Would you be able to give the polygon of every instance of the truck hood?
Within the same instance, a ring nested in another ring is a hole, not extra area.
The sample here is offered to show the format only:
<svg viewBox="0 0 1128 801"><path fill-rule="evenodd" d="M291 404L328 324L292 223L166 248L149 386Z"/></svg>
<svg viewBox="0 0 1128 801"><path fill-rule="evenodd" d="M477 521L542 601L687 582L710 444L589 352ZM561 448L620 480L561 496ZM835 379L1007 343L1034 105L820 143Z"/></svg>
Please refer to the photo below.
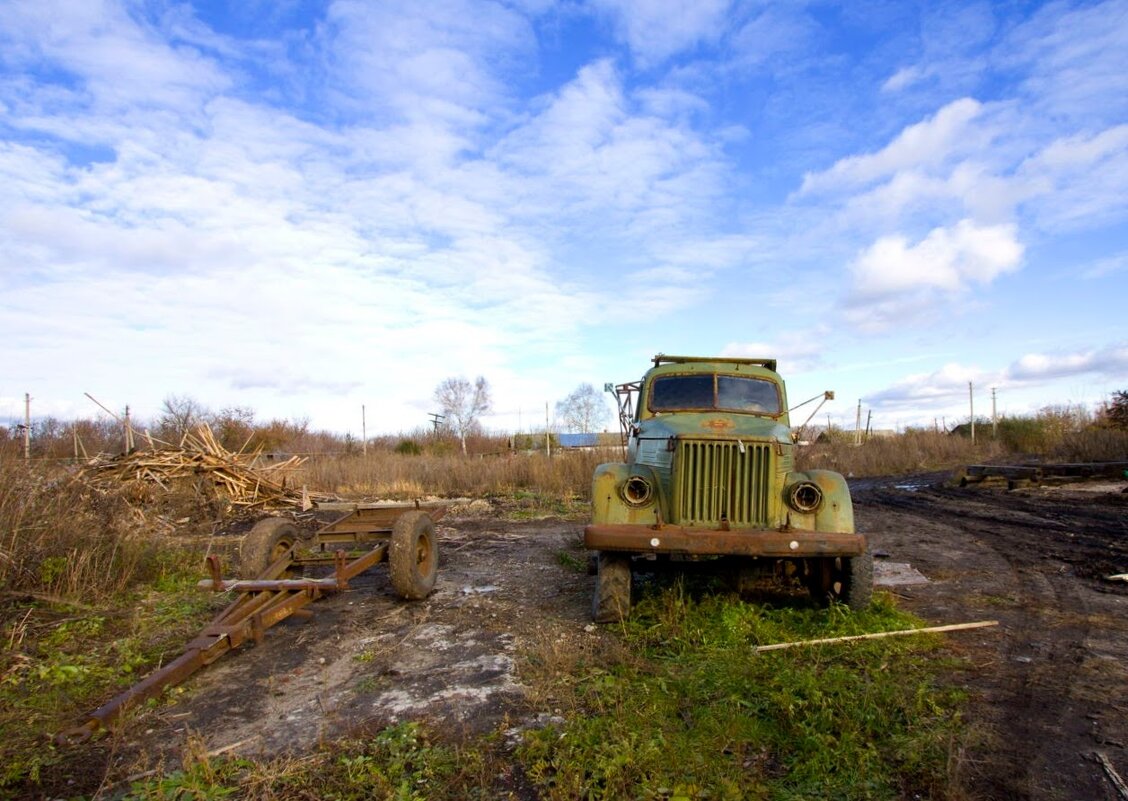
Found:
<svg viewBox="0 0 1128 801"><path fill-rule="evenodd" d="M790 429L773 418L753 415L679 412L668 416L656 416L639 422L639 439L700 438L726 440L743 439L764 441L769 440L792 444Z"/></svg>

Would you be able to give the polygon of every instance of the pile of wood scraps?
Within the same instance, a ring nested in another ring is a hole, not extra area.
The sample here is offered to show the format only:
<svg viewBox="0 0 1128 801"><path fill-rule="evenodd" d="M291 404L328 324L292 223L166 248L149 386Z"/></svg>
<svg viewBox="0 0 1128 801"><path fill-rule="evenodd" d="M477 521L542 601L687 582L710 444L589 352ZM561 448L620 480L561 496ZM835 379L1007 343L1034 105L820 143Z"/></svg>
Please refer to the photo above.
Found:
<svg viewBox="0 0 1128 801"><path fill-rule="evenodd" d="M167 491L177 479L205 477L236 506L247 508L297 507L308 510L318 500L332 500L332 496L311 494L303 488L287 483L288 476L306 461L304 457L292 456L284 461L263 465L261 449L248 453L227 451L215 438L209 427L205 426L183 437L179 447L156 447L111 457L97 457L80 471L79 478L96 485L135 481L153 483Z"/></svg>

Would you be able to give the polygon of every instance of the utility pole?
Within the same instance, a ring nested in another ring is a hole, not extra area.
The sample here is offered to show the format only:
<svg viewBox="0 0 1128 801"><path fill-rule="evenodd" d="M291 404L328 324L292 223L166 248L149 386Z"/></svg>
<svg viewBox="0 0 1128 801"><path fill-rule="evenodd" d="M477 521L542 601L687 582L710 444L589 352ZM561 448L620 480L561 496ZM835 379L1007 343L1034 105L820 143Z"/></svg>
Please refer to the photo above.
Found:
<svg viewBox="0 0 1128 801"><path fill-rule="evenodd" d="M973 382L968 381L969 391L970 426L971 439L974 445L976 442L974 408Z"/></svg>
<svg viewBox="0 0 1128 801"><path fill-rule="evenodd" d="M30 461L30 402L31 398L29 393L25 393L25 408L24 435L24 451L25 461Z"/></svg>
<svg viewBox="0 0 1128 801"><path fill-rule="evenodd" d="M550 426L549 417L549 405L546 400L545 407L545 415L546 424L545 428L546 450L546 455L551 458L551 442L549 424Z"/></svg>
<svg viewBox="0 0 1128 801"><path fill-rule="evenodd" d="M365 457L367 456L367 446L366 423L366 408L364 404L362 404L362 452Z"/></svg>
<svg viewBox="0 0 1128 801"><path fill-rule="evenodd" d="M862 440L861 437L861 418L862 402L860 398L858 401L856 414L855 435L854 439L855 441L855 445L860 445Z"/></svg>
<svg viewBox="0 0 1128 801"><path fill-rule="evenodd" d="M997 440L997 414L996 395L997 391L995 387L992 387L991 391L992 403L992 438Z"/></svg>

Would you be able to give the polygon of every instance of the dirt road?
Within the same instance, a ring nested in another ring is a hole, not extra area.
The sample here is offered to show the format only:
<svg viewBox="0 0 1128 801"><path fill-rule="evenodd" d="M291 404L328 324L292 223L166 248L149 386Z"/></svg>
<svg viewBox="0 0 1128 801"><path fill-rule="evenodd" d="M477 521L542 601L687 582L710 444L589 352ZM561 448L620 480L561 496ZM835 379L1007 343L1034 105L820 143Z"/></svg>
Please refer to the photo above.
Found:
<svg viewBox="0 0 1128 801"><path fill-rule="evenodd" d="M971 724L984 726L989 738L964 755L961 778L974 797L989 799L1118 799L1117 792L1094 754L1103 752L1120 775L1128 777L1128 583L1108 581L1104 577L1128 571L1128 496L1119 485L1019 490L925 487L898 488L890 482L868 482L854 492L858 526L867 533L873 546L890 554L889 560L909 562L931 580L926 585L895 589L905 607L936 623L997 618L1002 627L952 639L952 647L970 658L972 668L952 679L967 686L973 695L968 714Z"/></svg>
<svg viewBox="0 0 1128 801"><path fill-rule="evenodd" d="M1001 627L951 636L951 649L966 657L969 668L950 679L970 689L969 724L983 733L960 758L959 775L969 797L988 799L1118 799L1112 784L1093 755L1100 751L1123 777L1128 773L1128 583L1107 581L1104 576L1128 571L1128 494L1117 491L954 489L929 480L864 481L853 486L858 525L888 564L909 564L929 582L889 587L909 609L935 625L997 618ZM129 733L119 745L122 770L144 751L154 759L194 733L208 749L253 754L301 751L324 739L401 720L422 719L452 733L509 728L513 733L555 715L526 698L515 668L523 653L585 648L614 633L589 624L590 579L578 546L583 522L552 519L509 523L495 514L473 516L456 512L439 526L443 555L437 590L428 600L407 605L394 599L385 571L375 570L354 582L352 590L322 602L312 621L286 623L269 631L265 644L225 658L193 679L183 701L148 719L148 728Z"/></svg>

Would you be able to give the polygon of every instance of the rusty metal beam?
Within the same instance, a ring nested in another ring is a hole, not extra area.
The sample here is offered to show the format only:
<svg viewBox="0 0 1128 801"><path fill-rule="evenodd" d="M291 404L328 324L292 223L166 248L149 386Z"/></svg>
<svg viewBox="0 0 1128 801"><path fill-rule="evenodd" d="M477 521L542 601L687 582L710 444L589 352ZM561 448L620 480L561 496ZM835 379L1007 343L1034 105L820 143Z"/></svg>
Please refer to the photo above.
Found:
<svg viewBox="0 0 1128 801"><path fill-rule="evenodd" d="M268 577L282 575L292 562L288 555L278 560L263 573L263 578L247 581L224 581L218 578L218 561L209 560L209 569L214 578L201 581L200 586L217 591L237 591L242 595L227 607L190 642L181 656L89 714L82 724L57 736L55 740L61 744L84 741L100 728L107 727L129 707L159 695L165 688L180 683L197 671L248 640L261 641L263 632L328 593L347 588L349 580L386 558L389 543L381 542L366 553L349 562L342 551L336 554L337 566L333 577L316 580L285 580Z"/></svg>
<svg viewBox="0 0 1128 801"><path fill-rule="evenodd" d="M625 551L639 553L724 555L768 557L773 558L834 556L860 556L865 552L866 542L864 535L853 533L790 530L786 531L751 529L718 530L669 525L643 526L627 524L588 525L584 531L585 547L592 550Z"/></svg>

